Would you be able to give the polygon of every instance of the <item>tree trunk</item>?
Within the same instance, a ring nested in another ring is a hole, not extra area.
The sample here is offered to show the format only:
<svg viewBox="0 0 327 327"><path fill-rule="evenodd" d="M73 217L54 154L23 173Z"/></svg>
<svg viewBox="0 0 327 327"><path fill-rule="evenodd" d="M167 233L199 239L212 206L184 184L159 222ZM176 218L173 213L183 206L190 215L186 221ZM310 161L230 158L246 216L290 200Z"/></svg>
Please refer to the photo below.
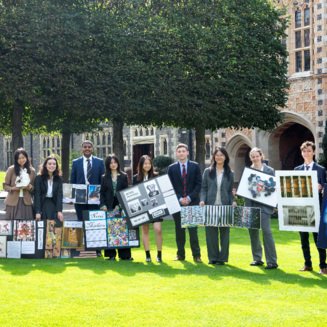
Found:
<svg viewBox="0 0 327 327"><path fill-rule="evenodd" d="M70 156L70 143L71 133L66 131L62 133L62 163L61 161L62 167L62 173L63 181L67 183L69 180L69 176Z"/></svg>
<svg viewBox="0 0 327 327"><path fill-rule="evenodd" d="M12 144L13 154L16 149L24 146L23 141L23 136L22 132L23 128L23 113L24 109L22 101L16 100L13 106L12 127Z"/></svg>
<svg viewBox="0 0 327 327"><path fill-rule="evenodd" d="M122 170L124 170L124 150L123 145L124 147L123 140L123 127L124 125L122 120L118 119L114 119L113 122L113 153L118 157L120 164Z"/></svg>
<svg viewBox="0 0 327 327"><path fill-rule="evenodd" d="M205 128L199 126L195 128L196 144L196 160L199 164L202 173L205 168Z"/></svg>

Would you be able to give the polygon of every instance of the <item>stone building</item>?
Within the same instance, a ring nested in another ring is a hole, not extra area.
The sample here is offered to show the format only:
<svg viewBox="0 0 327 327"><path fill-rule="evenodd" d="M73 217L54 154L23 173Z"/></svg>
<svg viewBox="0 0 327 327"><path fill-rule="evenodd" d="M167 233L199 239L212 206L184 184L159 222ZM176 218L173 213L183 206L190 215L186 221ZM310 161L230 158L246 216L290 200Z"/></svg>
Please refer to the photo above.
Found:
<svg viewBox="0 0 327 327"><path fill-rule="evenodd" d="M216 146L225 146L231 158L231 165L235 172L236 182L240 179L243 168L249 164L248 153L252 146L261 147L270 165L277 169L291 169L301 162L299 147L302 142L306 140L314 141L317 145L316 156L322 154L322 140L326 120L327 70L327 4L325 0L274 0L275 5L285 8L285 13L289 19L289 25L285 41L289 54L288 76L290 85L287 106L283 109L284 119L273 131L266 132L258 129L248 130L223 129L206 133L206 164L210 163L210 154ZM139 157L143 154L149 154L153 156L164 155L174 157L174 149L178 142L189 143L191 155L194 159L194 137L192 131L174 128L165 128L125 126L124 134L125 167L135 167ZM35 167L50 153L60 154L61 140L58 135L27 135L24 140L27 151L31 154ZM96 154L101 158L112 152L112 130L110 126L104 126L103 130L92 134L74 135L71 140L71 148L74 155L78 154L82 140L88 138L94 142ZM11 162L12 154L10 137L0 137L0 170L5 170Z"/></svg>

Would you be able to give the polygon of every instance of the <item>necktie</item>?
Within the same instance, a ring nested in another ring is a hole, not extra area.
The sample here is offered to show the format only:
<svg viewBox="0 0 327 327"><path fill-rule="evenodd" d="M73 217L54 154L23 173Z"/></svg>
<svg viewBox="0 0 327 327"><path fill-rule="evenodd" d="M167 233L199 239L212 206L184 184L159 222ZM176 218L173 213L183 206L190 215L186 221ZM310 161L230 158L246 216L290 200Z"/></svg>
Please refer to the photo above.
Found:
<svg viewBox="0 0 327 327"><path fill-rule="evenodd" d="M186 179L187 177L185 164L182 164L182 176L183 192L183 197L186 197L187 195L187 186Z"/></svg>
<svg viewBox="0 0 327 327"><path fill-rule="evenodd" d="M309 170L310 167L311 166L307 165L305 166L306 170Z"/></svg>
<svg viewBox="0 0 327 327"><path fill-rule="evenodd" d="M92 168L91 164L90 159L87 159L87 180L89 183L92 173Z"/></svg>

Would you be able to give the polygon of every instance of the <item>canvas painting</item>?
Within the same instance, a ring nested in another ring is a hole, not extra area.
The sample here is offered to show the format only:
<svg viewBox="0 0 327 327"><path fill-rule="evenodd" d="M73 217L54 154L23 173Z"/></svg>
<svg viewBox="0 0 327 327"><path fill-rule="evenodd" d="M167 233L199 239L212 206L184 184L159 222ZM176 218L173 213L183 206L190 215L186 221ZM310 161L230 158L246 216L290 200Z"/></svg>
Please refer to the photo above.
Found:
<svg viewBox="0 0 327 327"><path fill-rule="evenodd" d="M108 247L125 247L129 245L128 233L128 229L127 222L125 218L109 218L107 219L108 241Z"/></svg>
<svg viewBox="0 0 327 327"><path fill-rule="evenodd" d="M55 227L55 221L53 220L47 220L46 225L46 231L45 252L45 258L56 258L60 257L61 253L62 228L60 227Z"/></svg>
<svg viewBox="0 0 327 327"><path fill-rule="evenodd" d="M84 247L83 236L83 222L79 221L64 221L63 225L62 240L62 248L82 248Z"/></svg>
<svg viewBox="0 0 327 327"><path fill-rule="evenodd" d="M35 232L36 228L35 221L31 220L14 220L14 240L17 241L35 241Z"/></svg>
<svg viewBox="0 0 327 327"><path fill-rule="evenodd" d="M12 234L12 221L8 220L0 220L0 235L7 236L13 235Z"/></svg>

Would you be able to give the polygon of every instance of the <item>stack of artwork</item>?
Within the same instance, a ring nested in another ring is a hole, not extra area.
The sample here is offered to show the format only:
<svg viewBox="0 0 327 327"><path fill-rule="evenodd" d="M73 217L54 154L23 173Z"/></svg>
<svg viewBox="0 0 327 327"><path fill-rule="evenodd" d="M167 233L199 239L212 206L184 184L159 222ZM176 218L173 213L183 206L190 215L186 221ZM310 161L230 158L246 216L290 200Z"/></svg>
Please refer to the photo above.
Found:
<svg viewBox="0 0 327 327"><path fill-rule="evenodd" d="M12 221L6 220L0 220L0 257L5 258L28 258L32 257L35 258L39 258L43 256L44 244L44 226L43 222L38 222L30 220L16 220Z"/></svg>
<svg viewBox="0 0 327 327"><path fill-rule="evenodd" d="M72 184L64 183L63 186L63 202L66 203L90 204L100 204L100 185L94 185L76 184Z"/></svg>
<svg viewBox="0 0 327 327"><path fill-rule="evenodd" d="M119 202L127 216L127 221L130 227L136 227L168 216L180 211L180 205L177 198L169 178L168 175L164 175L139 184L133 187L119 192L118 195Z"/></svg>
<svg viewBox="0 0 327 327"><path fill-rule="evenodd" d="M235 227L256 229L260 229L260 225L261 209L259 208L236 206L236 207L229 205L223 206L207 205L202 207L198 206L190 206L181 208L181 224L183 228L190 227L202 226L223 227Z"/></svg>

